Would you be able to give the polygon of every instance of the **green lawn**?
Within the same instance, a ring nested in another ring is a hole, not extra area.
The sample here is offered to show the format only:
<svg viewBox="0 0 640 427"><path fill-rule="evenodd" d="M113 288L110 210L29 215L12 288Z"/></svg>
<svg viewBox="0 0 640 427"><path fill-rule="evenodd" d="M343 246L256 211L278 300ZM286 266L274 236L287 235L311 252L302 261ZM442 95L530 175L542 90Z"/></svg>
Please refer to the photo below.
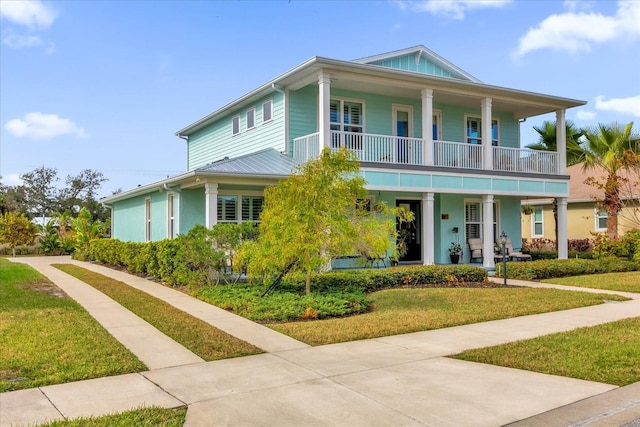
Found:
<svg viewBox="0 0 640 427"><path fill-rule="evenodd" d="M79 305L29 266L12 262L0 257L0 392L141 371L146 369L145 365L116 340Z"/></svg>
<svg viewBox="0 0 640 427"><path fill-rule="evenodd" d="M606 300L622 301L626 299L618 296L549 289L519 288L426 288L424 289L396 289L379 291L370 295L374 302L374 310L368 313L355 316L314 321L293 322L267 325L272 328L311 345L319 345L441 328L486 321L554 311L599 304Z"/></svg>
<svg viewBox="0 0 640 427"><path fill-rule="evenodd" d="M261 349L228 334L199 319L192 316L144 292L129 286L124 283L105 276L71 264L56 264L54 266L92 286L116 301L135 314L148 322L159 330L202 358L207 361L243 356L262 353Z"/></svg>
<svg viewBox="0 0 640 427"><path fill-rule="evenodd" d="M148 407L124 412L122 413L97 417L88 417L65 421L55 421L39 426L42 427L142 427L154 427L158 426L167 427L180 427L184 424L187 408L170 409L155 407Z"/></svg>
<svg viewBox="0 0 640 427"><path fill-rule="evenodd" d="M564 333L559 333L528 340L491 347L467 351L456 356L459 359L508 367L599 382L621 386L640 381L640 317L595 326L578 329Z"/></svg>
<svg viewBox="0 0 640 427"><path fill-rule="evenodd" d="M634 271L635 272L613 273L566 277L560 278L546 279L541 282L547 283L599 289L640 293L640 272Z"/></svg>

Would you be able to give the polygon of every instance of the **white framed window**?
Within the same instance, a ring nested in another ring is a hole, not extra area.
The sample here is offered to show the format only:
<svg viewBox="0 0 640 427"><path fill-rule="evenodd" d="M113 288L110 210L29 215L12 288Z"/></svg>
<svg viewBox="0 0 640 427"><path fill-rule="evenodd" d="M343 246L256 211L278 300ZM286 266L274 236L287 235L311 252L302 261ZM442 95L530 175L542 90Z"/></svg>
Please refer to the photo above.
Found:
<svg viewBox="0 0 640 427"><path fill-rule="evenodd" d="M246 111L246 126L247 130L251 129L255 127L255 109L253 108Z"/></svg>
<svg viewBox="0 0 640 427"><path fill-rule="evenodd" d="M464 220L465 240L472 238L479 238L484 240L483 231L483 205L481 200L473 199L465 199L464 204L464 209L465 215ZM499 215L500 209L499 200L494 200L493 205L493 232L492 241L494 242L498 241L499 231Z"/></svg>
<svg viewBox="0 0 640 427"><path fill-rule="evenodd" d="M241 201L241 218L242 222L249 221L259 222L264 203L264 196L242 196Z"/></svg>
<svg viewBox="0 0 640 427"><path fill-rule="evenodd" d="M268 100L262 104L262 122L264 123L272 120L273 105L273 101L272 100Z"/></svg>
<svg viewBox="0 0 640 427"><path fill-rule="evenodd" d="M332 133L331 138L331 148L345 147L350 150L361 151L363 146L362 135L359 134L364 133L364 101L352 99L340 99L330 99L330 129L333 131L340 131L336 134Z"/></svg>
<svg viewBox="0 0 640 427"><path fill-rule="evenodd" d="M217 200L217 222L237 222L238 217L237 210L237 204L238 196L234 195L218 195Z"/></svg>
<svg viewBox="0 0 640 427"><path fill-rule="evenodd" d="M482 144L482 125L481 118L473 116L465 116L466 126L466 134L465 138L467 143L472 144L478 145ZM499 146L499 121L493 118L491 128L491 137L493 146Z"/></svg>
<svg viewBox="0 0 640 427"><path fill-rule="evenodd" d="M543 211L543 207L534 207L534 210L532 214L532 236L537 238L544 237L544 230Z"/></svg>
<svg viewBox="0 0 640 427"><path fill-rule="evenodd" d="M442 140L442 114L440 110L434 110L433 113L432 136L434 141L441 140Z"/></svg>
<svg viewBox="0 0 640 427"><path fill-rule="evenodd" d="M238 115L232 117L232 135L236 135L240 133L240 116Z"/></svg>
<svg viewBox="0 0 640 427"><path fill-rule="evenodd" d="M596 208L595 221L595 231L599 232L603 232L607 231L607 221L608 215L606 211L606 210Z"/></svg>
<svg viewBox="0 0 640 427"><path fill-rule="evenodd" d="M167 237L172 240L175 236L174 225L174 193L167 193Z"/></svg>
<svg viewBox="0 0 640 427"><path fill-rule="evenodd" d="M147 242L151 241L151 198L147 197L145 200L145 241Z"/></svg>

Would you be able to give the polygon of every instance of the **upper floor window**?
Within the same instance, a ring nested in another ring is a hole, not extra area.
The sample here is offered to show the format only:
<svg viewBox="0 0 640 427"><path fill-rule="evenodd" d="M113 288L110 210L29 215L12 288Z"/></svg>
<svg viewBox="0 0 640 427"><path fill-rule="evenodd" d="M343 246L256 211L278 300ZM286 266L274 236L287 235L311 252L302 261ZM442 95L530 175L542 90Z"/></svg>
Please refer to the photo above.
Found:
<svg viewBox="0 0 640 427"><path fill-rule="evenodd" d="M255 109L251 108L253 109L249 109L246 113L246 125L247 129L251 129L255 127Z"/></svg>
<svg viewBox="0 0 640 427"><path fill-rule="evenodd" d="M543 214L543 207L535 207L532 216L532 237L543 237L544 233Z"/></svg>
<svg viewBox="0 0 640 427"><path fill-rule="evenodd" d="M331 130L362 133L364 132L363 103L359 102L342 100L330 100L330 116Z"/></svg>
<svg viewBox="0 0 640 427"><path fill-rule="evenodd" d="M268 100L262 104L262 123L272 120L272 113L273 105L272 100Z"/></svg>
<svg viewBox="0 0 640 427"><path fill-rule="evenodd" d="M603 231L607 231L607 221L608 215L606 211L604 210L598 210L595 217L596 217L596 227L595 231L601 232Z"/></svg>
<svg viewBox="0 0 640 427"><path fill-rule="evenodd" d="M232 135L236 135L240 133L240 116L234 116L232 119Z"/></svg>
<svg viewBox="0 0 640 427"><path fill-rule="evenodd" d="M482 144L482 125L481 118L473 117L467 117L466 124L466 142L470 144ZM492 146L499 146L499 124L497 119L492 119L491 132Z"/></svg>

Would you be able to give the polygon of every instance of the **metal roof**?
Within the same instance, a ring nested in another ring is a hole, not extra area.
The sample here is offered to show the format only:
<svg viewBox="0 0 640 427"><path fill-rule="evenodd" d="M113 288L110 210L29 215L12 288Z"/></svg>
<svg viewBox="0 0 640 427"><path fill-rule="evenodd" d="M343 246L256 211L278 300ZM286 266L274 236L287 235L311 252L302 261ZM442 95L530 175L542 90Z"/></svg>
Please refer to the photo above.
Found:
<svg viewBox="0 0 640 427"><path fill-rule="evenodd" d="M196 169L196 173L200 172L211 173L240 174L270 176L288 176L293 172L298 164L291 158L282 154L274 149L270 148L264 150L238 157L232 158L226 158L222 160L214 162L200 168Z"/></svg>

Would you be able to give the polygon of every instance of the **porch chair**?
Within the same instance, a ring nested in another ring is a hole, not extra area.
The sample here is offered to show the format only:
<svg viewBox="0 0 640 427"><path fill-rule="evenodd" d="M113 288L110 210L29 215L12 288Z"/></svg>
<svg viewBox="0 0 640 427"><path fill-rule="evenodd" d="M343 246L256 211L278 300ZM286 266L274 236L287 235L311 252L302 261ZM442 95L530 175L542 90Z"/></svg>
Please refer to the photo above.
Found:
<svg viewBox="0 0 640 427"><path fill-rule="evenodd" d="M469 238L468 242L470 257L470 262L478 262L483 263L483 246L482 239L478 238Z"/></svg>
<svg viewBox="0 0 640 427"><path fill-rule="evenodd" d="M507 238L505 246L506 252L509 259L515 261L531 261L533 257L529 254L525 254L519 251L514 251L511 240L510 238Z"/></svg>

